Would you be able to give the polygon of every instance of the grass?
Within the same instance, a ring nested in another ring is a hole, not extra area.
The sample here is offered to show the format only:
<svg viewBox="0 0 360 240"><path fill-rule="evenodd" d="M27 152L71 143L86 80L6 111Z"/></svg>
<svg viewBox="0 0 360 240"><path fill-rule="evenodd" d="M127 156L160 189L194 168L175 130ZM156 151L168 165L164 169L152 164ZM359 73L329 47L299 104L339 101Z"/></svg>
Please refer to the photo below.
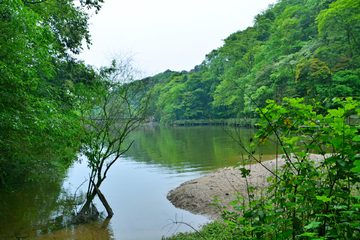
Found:
<svg viewBox="0 0 360 240"><path fill-rule="evenodd" d="M232 232L234 233L229 232L229 230L228 225L224 223L221 221L215 221L200 226L200 230L197 231L199 232L180 232L173 235L169 237L162 237L162 240L192 240L205 239L209 240L230 239L236 239L239 237L239 233Z"/></svg>

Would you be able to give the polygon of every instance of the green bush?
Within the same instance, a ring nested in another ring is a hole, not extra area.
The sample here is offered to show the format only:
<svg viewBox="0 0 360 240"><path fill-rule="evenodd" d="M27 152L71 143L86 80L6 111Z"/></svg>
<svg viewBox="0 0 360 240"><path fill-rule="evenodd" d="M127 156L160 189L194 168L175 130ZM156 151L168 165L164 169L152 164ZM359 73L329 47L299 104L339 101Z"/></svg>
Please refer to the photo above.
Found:
<svg viewBox="0 0 360 240"><path fill-rule="evenodd" d="M360 114L360 102L351 98L333 100L329 108L325 109L319 102L309 105L303 103L303 99L291 99L285 98L282 105L278 105L270 100L265 108L255 110L260 114L259 129L256 135L257 142L253 141L252 148L256 148L258 144L266 144L269 140L276 141L281 147L285 164L278 170L270 169L274 175L267 179L271 186L264 189L249 187L247 199L238 196L236 201L230 202L234 209L224 209L223 214L224 223L217 221L204 225L199 232L185 233L179 233L167 239L262 239L360 239L360 162L359 149L360 145L359 122L349 122L350 117L358 119ZM252 172L240 167L243 177L249 176ZM310 153L316 153L322 156L320 160L311 159ZM261 196L255 196L256 192L261 192ZM251 155L252 149L247 151Z"/></svg>
<svg viewBox="0 0 360 240"><path fill-rule="evenodd" d="M227 227L229 226L228 225L220 221L216 221L209 223L202 226L198 232L188 232L182 233L182 232L174 234L170 237L163 237L162 240L195 240L203 238L204 239L213 240L224 239L235 238L236 234L234 229L233 231ZM180 224L182 223L177 223Z"/></svg>
<svg viewBox="0 0 360 240"><path fill-rule="evenodd" d="M359 102L351 98L341 99L335 99L329 109L324 109L319 102L312 105L303 104L303 99L291 99L285 98L283 105L278 105L270 100L265 108L257 110L261 117L257 134L258 144L265 144L268 139L278 142L282 149L285 163L281 169L273 172L273 177L267 178L271 186L262 190L265 197L254 196L254 188L248 188L248 199L239 198L230 204L235 208L224 210L223 215L224 221L229 227L224 230L230 233L235 231L239 234L235 239L360 239L360 198L359 194L360 164L359 147L360 138L358 125L349 125L346 120L351 116L360 114ZM316 162L310 158L310 153L319 153L322 159ZM252 173L248 171L242 171L245 177ZM257 146L254 141L252 147Z"/></svg>

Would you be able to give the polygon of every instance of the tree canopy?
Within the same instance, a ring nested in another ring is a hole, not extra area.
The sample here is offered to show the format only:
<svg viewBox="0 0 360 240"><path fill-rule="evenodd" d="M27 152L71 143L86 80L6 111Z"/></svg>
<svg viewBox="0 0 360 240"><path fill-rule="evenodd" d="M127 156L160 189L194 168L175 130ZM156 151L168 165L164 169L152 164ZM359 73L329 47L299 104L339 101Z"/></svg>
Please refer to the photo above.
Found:
<svg viewBox="0 0 360 240"><path fill-rule="evenodd" d="M157 117L164 123L180 119L194 119L207 118L209 114L214 118L253 117L255 107L264 107L268 98L280 103L284 97L304 97L305 101L312 99L322 101L336 97L359 97L359 45L360 39L359 24L360 2L351 0L340 0L336 1L328 0L317 1L299 0L283 0L271 5L265 10L254 17L254 25L243 30L238 31L225 38L223 46L211 51L200 65L200 69L196 68L188 72L173 72L170 76L168 71L151 77L155 84L154 88L158 93L158 105L164 108ZM193 104L187 104L190 98Z"/></svg>
<svg viewBox="0 0 360 240"><path fill-rule="evenodd" d="M81 143L79 122L76 110L76 103L73 94L77 84L91 84L96 78L95 70L76 59L76 55L81 51L83 39L88 45L91 43L88 28L88 22L89 16L87 10L93 8L98 12L103 1L81 1L79 6L72 0L46 0L42 1L14 0L0 0L0 120L1 124L0 131L0 186L27 181L38 181L42 179L55 178L59 169L63 169L70 164L74 156L74 151Z"/></svg>

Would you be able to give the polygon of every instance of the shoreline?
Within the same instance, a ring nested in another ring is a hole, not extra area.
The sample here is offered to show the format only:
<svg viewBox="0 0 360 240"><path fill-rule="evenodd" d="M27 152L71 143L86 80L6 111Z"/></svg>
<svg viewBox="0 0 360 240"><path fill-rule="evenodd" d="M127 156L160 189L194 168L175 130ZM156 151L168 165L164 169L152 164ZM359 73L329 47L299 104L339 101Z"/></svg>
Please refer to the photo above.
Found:
<svg viewBox="0 0 360 240"><path fill-rule="evenodd" d="M176 188L169 191L166 198L176 207L190 212L194 214L202 215L206 217L210 220L220 220L222 212L224 207L231 210L233 208L228 203L235 200L239 196L243 197L246 201L247 197L247 185L255 187L263 188L269 185L267 178L274 175L268 171L262 165L271 170L281 167L286 161L280 156L276 159L270 160L255 164L245 166L245 168L251 170L250 176L247 178L247 182L241 175L239 168L227 167L219 169L215 172L183 183ZM316 161L320 161L323 156L315 154L310 154L310 159ZM223 201L215 202L214 200L214 196ZM218 206L210 205L216 202ZM236 195L233 193L239 193Z"/></svg>

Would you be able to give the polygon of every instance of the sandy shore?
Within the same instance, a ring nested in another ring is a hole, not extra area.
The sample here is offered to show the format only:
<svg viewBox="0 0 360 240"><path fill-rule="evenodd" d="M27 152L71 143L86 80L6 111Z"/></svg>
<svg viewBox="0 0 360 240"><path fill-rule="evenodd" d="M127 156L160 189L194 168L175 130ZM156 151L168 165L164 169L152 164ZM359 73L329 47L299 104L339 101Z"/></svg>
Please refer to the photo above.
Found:
<svg viewBox="0 0 360 240"><path fill-rule="evenodd" d="M205 176L182 183L179 187L170 191L167 196L168 199L175 207L183 209L195 214L200 214L205 216L212 220L216 220L221 218L222 206L225 206L231 209L228 202L236 200L236 192L247 200L246 188L247 184L250 186L264 187L268 185L267 178L273 175L265 167L273 171L276 167L280 167L285 163L281 156L276 160L276 159L264 162L260 164L248 165L245 167L251 170L251 175L247 178L247 182L241 175L241 171L237 168L228 167L220 169L213 173ZM309 156L313 160L318 161L322 158L320 155L312 154ZM220 206L213 206L215 196L224 201L218 202Z"/></svg>

